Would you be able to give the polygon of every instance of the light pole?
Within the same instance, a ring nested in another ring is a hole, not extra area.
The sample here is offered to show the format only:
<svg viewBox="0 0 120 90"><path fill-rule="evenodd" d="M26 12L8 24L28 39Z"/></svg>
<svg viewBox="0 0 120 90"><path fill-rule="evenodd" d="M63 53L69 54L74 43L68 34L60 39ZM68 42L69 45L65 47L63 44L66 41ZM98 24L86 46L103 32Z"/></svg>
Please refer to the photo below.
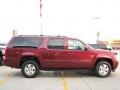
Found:
<svg viewBox="0 0 120 90"><path fill-rule="evenodd" d="M92 17L92 20L94 20L94 24L96 31L96 44L99 44L100 40L100 36L101 32L97 29L99 29L100 19L100 17L96 16L98 17Z"/></svg>
<svg viewBox="0 0 120 90"><path fill-rule="evenodd" d="M96 32L96 36L97 38L96 43L99 44L99 42L100 32L98 31Z"/></svg>
<svg viewBox="0 0 120 90"><path fill-rule="evenodd" d="M40 0L40 12L41 24L40 23L41 34L42 36L42 0Z"/></svg>
<svg viewBox="0 0 120 90"><path fill-rule="evenodd" d="M17 30L13 29L13 36L17 36Z"/></svg>

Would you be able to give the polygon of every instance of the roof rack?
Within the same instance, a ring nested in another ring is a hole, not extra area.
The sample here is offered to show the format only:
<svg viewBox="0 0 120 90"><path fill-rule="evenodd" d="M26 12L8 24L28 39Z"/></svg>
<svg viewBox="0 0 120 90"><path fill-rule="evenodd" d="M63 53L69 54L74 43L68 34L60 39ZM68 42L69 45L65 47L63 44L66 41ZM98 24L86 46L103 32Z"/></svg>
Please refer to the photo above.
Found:
<svg viewBox="0 0 120 90"><path fill-rule="evenodd" d="M19 35L17 36L25 37L29 36L34 37L39 37L44 35Z"/></svg>
<svg viewBox="0 0 120 90"><path fill-rule="evenodd" d="M42 33L40 36L44 36Z"/></svg>

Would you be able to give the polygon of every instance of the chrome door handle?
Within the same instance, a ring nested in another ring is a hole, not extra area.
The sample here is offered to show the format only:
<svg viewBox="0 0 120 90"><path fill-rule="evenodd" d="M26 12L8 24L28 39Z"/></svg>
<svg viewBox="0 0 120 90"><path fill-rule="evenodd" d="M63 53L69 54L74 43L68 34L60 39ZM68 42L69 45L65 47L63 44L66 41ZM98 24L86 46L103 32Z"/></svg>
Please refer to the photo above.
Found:
<svg viewBox="0 0 120 90"><path fill-rule="evenodd" d="M16 54L17 54L21 52L16 52Z"/></svg>
<svg viewBox="0 0 120 90"><path fill-rule="evenodd" d="M54 53L54 55L58 55L58 53Z"/></svg>

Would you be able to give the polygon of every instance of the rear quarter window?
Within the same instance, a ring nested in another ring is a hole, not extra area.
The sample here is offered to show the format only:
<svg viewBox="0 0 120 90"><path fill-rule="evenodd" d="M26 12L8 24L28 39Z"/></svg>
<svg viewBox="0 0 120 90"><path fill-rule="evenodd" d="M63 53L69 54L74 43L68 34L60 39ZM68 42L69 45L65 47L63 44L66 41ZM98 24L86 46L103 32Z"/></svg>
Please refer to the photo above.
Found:
<svg viewBox="0 0 120 90"><path fill-rule="evenodd" d="M14 47L12 48L19 47L33 47L37 48L38 47L42 44L43 40L43 38L41 37L16 37L12 39L8 45L8 47Z"/></svg>

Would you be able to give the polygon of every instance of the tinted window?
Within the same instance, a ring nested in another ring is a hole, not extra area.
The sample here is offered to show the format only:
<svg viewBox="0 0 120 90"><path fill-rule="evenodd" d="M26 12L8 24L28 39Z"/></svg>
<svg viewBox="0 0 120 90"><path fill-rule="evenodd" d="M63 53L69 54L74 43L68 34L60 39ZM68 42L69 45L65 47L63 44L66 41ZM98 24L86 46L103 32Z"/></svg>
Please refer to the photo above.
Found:
<svg viewBox="0 0 120 90"><path fill-rule="evenodd" d="M43 38L41 37L16 37L10 42L9 47L15 47L13 48L18 47L36 47L34 48L39 47L39 44L40 46L43 40Z"/></svg>
<svg viewBox="0 0 120 90"><path fill-rule="evenodd" d="M85 46L81 41L72 39L69 39L68 42L68 49L77 50L85 50Z"/></svg>
<svg viewBox="0 0 120 90"><path fill-rule="evenodd" d="M0 44L0 46L5 46L5 44Z"/></svg>
<svg viewBox="0 0 120 90"><path fill-rule="evenodd" d="M50 40L49 38L48 44L48 48L51 49L64 49L64 39L59 39L61 38L57 39L59 38L51 38Z"/></svg>

